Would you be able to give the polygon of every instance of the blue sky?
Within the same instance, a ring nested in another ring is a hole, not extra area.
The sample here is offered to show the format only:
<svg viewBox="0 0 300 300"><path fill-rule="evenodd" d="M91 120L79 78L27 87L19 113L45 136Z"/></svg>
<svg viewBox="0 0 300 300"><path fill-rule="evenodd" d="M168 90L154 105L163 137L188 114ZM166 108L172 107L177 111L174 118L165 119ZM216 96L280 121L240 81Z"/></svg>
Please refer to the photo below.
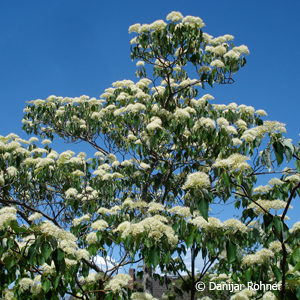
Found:
<svg viewBox="0 0 300 300"><path fill-rule="evenodd" d="M185 15L200 16L206 24L205 31L215 36L226 34L235 35L235 44L246 44L251 52L246 65L235 77L236 81L233 85L218 86L209 92L215 96L214 103L226 103L235 102L254 106L257 109L265 109L269 115L268 119L281 121L287 124L288 134L295 141L299 141L300 123L299 85L300 81L300 58L299 54L300 44L300 1L296 0L281 1L277 0L252 1L222 0L173 1L165 0L140 1L60 0L31 0L27 1L1 0L0 5L0 122L1 136L13 132L23 136L21 123L25 101L40 98L44 99L51 94L74 97L84 94L97 97L114 81L124 79L135 80L135 63L131 62L128 28L133 22L150 23L157 19L164 19L171 10L179 10Z"/></svg>
<svg viewBox="0 0 300 300"><path fill-rule="evenodd" d="M39 98L43 99L51 94L62 96L78 96L84 94L91 96L99 96L113 81L126 78L134 80L135 65L129 58L130 53L128 27L137 22L145 23L164 18L171 10L179 10L185 15L200 16L206 24L204 30L215 36L228 33L234 35L237 44L247 44L251 52L246 67L237 74L235 85L217 87L211 92L215 97L215 103L228 103L233 101L264 109L268 112L270 119L286 123L290 138L298 141L300 108L298 87L300 80L300 59L299 55L300 41L300 2L296 0L282 1L256 0L250 1L224 0L196 1L142 1L56 0L49 1L41 0L18 1L14 0L1 0L0 5L0 98L1 105L0 126L2 135L12 132L21 133L21 122L25 101Z"/></svg>

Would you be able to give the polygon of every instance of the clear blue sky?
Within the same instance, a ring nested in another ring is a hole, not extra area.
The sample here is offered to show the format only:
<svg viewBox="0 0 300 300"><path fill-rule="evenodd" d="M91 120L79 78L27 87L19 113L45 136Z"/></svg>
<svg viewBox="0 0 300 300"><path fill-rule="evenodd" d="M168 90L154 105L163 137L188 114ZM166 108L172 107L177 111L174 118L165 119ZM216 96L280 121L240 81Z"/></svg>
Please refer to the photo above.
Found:
<svg viewBox="0 0 300 300"><path fill-rule="evenodd" d="M206 24L205 31L215 36L225 34L234 34L236 44L247 44L251 52L246 66L236 75L236 84L228 86L220 86L209 92L215 96L215 103L229 103L233 101L242 104L252 105L257 109L265 109L269 115L269 119L287 123L288 135L295 141L299 141L300 123L299 85L300 81L300 0L294 0L262 0L243 1L233 0L185 1L155 0L149 1L51 0L0 0L0 7L0 122L1 136L13 132L22 135L21 123L25 101L40 98L44 99L51 94L74 97L84 94L97 97L114 81L124 79L135 80L135 63L131 62L128 28L133 22L148 23L158 19L164 19L171 10L179 10L185 15L200 16Z"/></svg>
<svg viewBox="0 0 300 300"><path fill-rule="evenodd" d="M251 52L246 67L239 72L235 85L218 87L211 92L216 98L214 103L228 103L233 101L264 109L269 113L269 119L286 122L290 137L297 141L300 130L300 106L299 102L300 66L300 0L264 0L240 1L236 0L184 1L154 0L150 1L50 0L31 0L27 1L0 0L0 95L1 106L0 115L0 126L2 135L12 132L21 133L22 112L26 100L46 97L51 94L62 96L78 96L84 94L91 96L99 96L113 81L126 78L134 80L135 65L129 58L130 53L128 27L135 22L145 23L164 18L169 11L178 10L187 15L200 16L206 24L204 30L215 36L228 33L235 35L237 44L247 44Z"/></svg>

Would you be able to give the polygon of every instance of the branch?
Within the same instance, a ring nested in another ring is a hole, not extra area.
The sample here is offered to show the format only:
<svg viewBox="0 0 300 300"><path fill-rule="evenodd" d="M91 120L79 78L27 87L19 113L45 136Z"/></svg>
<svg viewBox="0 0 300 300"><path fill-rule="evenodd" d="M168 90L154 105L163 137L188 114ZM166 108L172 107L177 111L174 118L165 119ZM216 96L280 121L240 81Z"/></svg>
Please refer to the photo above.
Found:
<svg viewBox="0 0 300 300"><path fill-rule="evenodd" d="M291 193L287 202L287 204L281 217L281 221L284 221L285 215L286 215L291 202L294 194L296 191L300 186L300 182L299 181L298 185L297 185L292 189Z"/></svg>

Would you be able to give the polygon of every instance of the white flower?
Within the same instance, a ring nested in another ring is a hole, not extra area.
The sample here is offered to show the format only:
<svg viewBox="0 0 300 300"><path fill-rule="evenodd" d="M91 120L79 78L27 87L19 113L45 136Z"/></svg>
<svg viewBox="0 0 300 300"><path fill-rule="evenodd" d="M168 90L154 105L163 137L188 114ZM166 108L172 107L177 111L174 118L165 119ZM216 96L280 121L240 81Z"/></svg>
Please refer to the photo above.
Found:
<svg viewBox="0 0 300 300"><path fill-rule="evenodd" d="M153 30L161 30L165 28L167 24L162 20L158 20L156 21L151 24L150 23L150 28Z"/></svg>
<svg viewBox="0 0 300 300"><path fill-rule="evenodd" d="M18 174L16 173L18 173L16 168L12 166L11 166L6 169L6 170L9 176L14 177Z"/></svg>
<svg viewBox="0 0 300 300"><path fill-rule="evenodd" d="M247 207L250 208L254 208L255 213L258 214L265 213L265 211L270 211L270 209L274 209L276 211L280 209L284 209L285 208L287 203L283 201L278 199L276 200L264 200L260 199L255 202L258 204L252 203ZM291 209L292 209L291 205L290 208ZM261 206L258 206L259 205Z"/></svg>
<svg viewBox="0 0 300 300"><path fill-rule="evenodd" d="M205 25L202 19L198 17L191 16L187 16L183 18L182 23L188 25L192 27L196 27L196 26L200 28L204 27Z"/></svg>
<svg viewBox="0 0 300 300"><path fill-rule="evenodd" d="M93 230L100 230L98 231L106 229L108 227L108 223L104 220L99 220L95 221L93 224L92 222L92 226L91 226Z"/></svg>
<svg viewBox="0 0 300 300"><path fill-rule="evenodd" d="M237 138L233 138L232 141L234 146L236 146L242 144L242 141L241 140Z"/></svg>
<svg viewBox="0 0 300 300"><path fill-rule="evenodd" d="M246 233L247 231L247 226L238 220L236 219L229 219L224 222L224 225L229 228L237 230L243 233Z"/></svg>
<svg viewBox="0 0 300 300"><path fill-rule="evenodd" d="M240 53L237 51L231 50L227 52L224 56L226 58L228 58L238 60L240 57Z"/></svg>
<svg viewBox="0 0 300 300"><path fill-rule="evenodd" d="M214 60L210 63L211 68L212 67L223 68L225 66L223 62L221 60L217 59L216 59Z"/></svg>
<svg viewBox="0 0 300 300"><path fill-rule="evenodd" d="M291 175L286 177L285 180L286 181L287 181L291 182L296 183L300 182L300 174L294 174L296 175Z"/></svg>
<svg viewBox="0 0 300 300"><path fill-rule="evenodd" d="M136 24L130 26L129 29L129 33L136 32L136 33L140 31L139 30L141 26L141 24L140 23L136 23Z"/></svg>
<svg viewBox="0 0 300 300"><path fill-rule="evenodd" d="M21 291L23 292L27 290L31 289L31 288L34 283L34 281L32 279L28 278L22 278L19 283Z"/></svg>
<svg viewBox="0 0 300 300"><path fill-rule="evenodd" d="M178 119L186 119L190 118L190 114L189 113L186 109L187 108L176 108L174 115L175 118Z"/></svg>
<svg viewBox="0 0 300 300"><path fill-rule="evenodd" d="M78 191L74 188L69 188L65 193L66 198L69 199L72 197L75 197L78 193Z"/></svg>
<svg viewBox="0 0 300 300"><path fill-rule="evenodd" d="M179 12L177 11L173 11L167 15L166 20L169 20L167 21L171 20L173 22L178 22L183 19L183 15Z"/></svg>
<svg viewBox="0 0 300 300"><path fill-rule="evenodd" d="M216 47L214 47L211 49L210 49L212 53L217 54L215 55L223 56L226 52L227 51L225 47L221 45L220 45Z"/></svg>
<svg viewBox="0 0 300 300"><path fill-rule="evenodd" d="M256 110L255 113L259 116L267 116L267 114L265 110Z"/></svg>
<svg viewBox="0 0 300 300"><path fill-rule="evenodd" d="M88 244L95 244L97 241L97 236L96 232L92 232L90 233L86 236L86 240Z"/></svg>
<svg viewBox="0 0 300 300"><path fill-rule="evenodd" d="M148 208L149 206L148 211L148 212L153 213L153 212L156 213L162 211L164 209L164 205L163 205L160 203L154 202L150 202Z"/></svg>
<svg viewBox="0 0 300 300"><path fill-rule="evenodd" d="M139 292L134 292L131 296L131 300L157 300L157 298L154 298L151 294L147 293Z"/></svg>
<svg viewBox="0 0 300 300"><path fill-rule="evenodd" d="M210 182L209 177L206 173L202 172L196 172L188 175L185 184L183 185L183 189L194 188L198 187L201 188L205 188L210 186Z"/></svg>
<svg viewBox="0 0 300 300"><path fill-rule="evenodd" d="M249 51L248 47L245 45L241 45L237 47L235 47L231 50L235 51L239 51L237 52L244 54L249 55L250 52Z"/></svg>
<svg viewBox="0 0 300 300"><path fill-rule="evenodd" d="M91 215L88 214L84 215L79 218L75 218L72 222L73 226L77 226L78 225L82 222L84 221L88 221L90 220L90 216Z"/></svg>
<svg viewBox="0 0 300 300"><path fill-rule="evenodd" d="M249 160L249 158L243 155L236 153L231 155L227 158L225 159L219 159L219 157L213 165L213 167L226 168L228 167L232 169L233 170L238 170L236 169L242 170L246 169L251 168L249 164L245 162L247 161L245 160Z"/></svg>
<svg viewBox="0 0 300 300"><path fill-rule="evenodd" d="M190 217L191 215L190 208L188 207L177 206L173 207L169 209L168 208L168 212L178 215L180 215L184 217Z"/></svg>
<svg viewBox="0 0 300 300"><path fill-rule="evenodd" d="M52 143L52 141L48 139L44 139L42 142L42 144L48 145Z"/></svg>
<svg viewBox="0 0 300 300"><path fill-rule="evenodd" d="M31 215L30 216L28 219L30 221L38 220L42 218L42 214L37 212L35 213L34 213Z"/></svg>
<svg viewBox="0 0 300 300"><path fill-rule="evenodd" d="M300 231L300 221L296 222L290 230L291 233L296 233L294 232Z"/></svg>
<svg viewBox="0 0 300 300"><path fill-rule="evenodd" d="M150 121L152 121L146 126L147 130L152 131L156 130L157 129L162 129L161 124L162 126L162 122L160 118L158 117L152 117Z"/></svg>
<svg viewBox="0 0 300 300"><path fill-rule="evenodd" d="M271 185L275 186L276 185L281 185L285 182L282 181L278 178L273 178L269 180L268 184Z"/></svg>
<svg viewBox="0 0 300 300"><path fill-rule="evenodd" d="M243 257L242 262L242 266L246 265L261 264L265 263L270 261L270 258L274 257L274 252L268 249L263 248L255 253L256 254L250 254Z"/></svg>
<svg viewBox="0 0 300 300"><path fill-rule="evenodd" d="M262 300L275 300L278 298L270 291L266 291L268 292L265 292L262 298Z"/></svg>
<svg viewBox="0 0 300 300"><path fill-rule="evenodd" d="M145 65L144 61L139 61L136 63L136 67L144 66Z"/></svg>
<svg viewBox="0 0 300 300"><path fill-rule="evenodd" d="M132 279L131 276L130 276L126 274L117 274L116 276L111 279L108 283L105 288L105 290L112 291L113 293L117 293L118 292L124 287L128 286L129 281Z"/></svg>

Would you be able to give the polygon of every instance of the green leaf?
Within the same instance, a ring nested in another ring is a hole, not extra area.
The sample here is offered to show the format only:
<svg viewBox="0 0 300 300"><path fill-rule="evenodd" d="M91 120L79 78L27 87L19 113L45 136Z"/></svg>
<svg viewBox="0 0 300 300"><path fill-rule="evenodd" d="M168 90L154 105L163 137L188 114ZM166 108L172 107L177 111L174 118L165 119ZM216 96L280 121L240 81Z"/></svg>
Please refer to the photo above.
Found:
<svg viewBox="0 0 300 300"><path fill-rule="evenodd" d="M60 276L58 276L54 278L53 285L53 286L55 290L58 286L60 281Z"/></svg>
<svg viewBox="0 0 300 300"><path fill-rule="evenodd" d="M296 296L299 300L300 298L300 288L299 286L296 293Z"/></svg>
<svg viewBox="0 0 300 300"><path fill-rule="evenodd" d="M296 248L293 252L292 256L295 263L296 265L299 261L300 263L300 248L298 248L300 247Z"/></svg>
<svg viewBox="0 0 300 300"><path fill-rule="evenodd" d="M154 247L150 249L149 254L149 259L152 264L154 267L154 268L158 265L160 257L160 252L158 248Z"/></svg>
<svg viewBox="0 0 300 300"><path fill-rule="evenodd" d="M279 165L283 162L283 158L284 148L280 142L279 141L275 141L273 144L273 147L277 161L277 165Z"/></svg>
<svg viewBox="0 0 300 300"><path fill-rule="evenodd" d="M229 241L228 241L226 246L228 262L231 263L235 261L236 259L236 253L237 247L233 242Z"/></svg>
<svg viewBox="0 0 300 300"><path fill-rule="evenodd" d="M281 281L282 277L282 273L280 269L275 265L272 265L272 269L275 276L277 280L277 281Z"/></svg>
<svg viewBox="0 0 300 300"><path fill-rule="evenodd" d="M282 226L282 222L280 218L281 217L275 216L274 217L273 222L275 229L275 230L278 235L279 237L280 235L283 227Z"/></svg>
<svg viewBox="0 0 300 300"><path fill-rule="evenodd" d="M264 150L262 154L262 161L263 165L265 165L270 171L271 169L271 152L269 148L268 148Z"/></svg>
<svg viewBox="0 0 300 300"><path fill-rule="evenodd" d="M209 204L207 200L203 199L200 199L199 203L198 204L198 209L200 210L201 214L203 217L203 218L207 220L208 218L208 205L209 207L208 203Z"/></svg>
<svg viewBox="0 0 300 300"><path fill-rule="evenodd" d="M16 262L14 256L10 255L8 257L7 255L4 259L4 262L7 269L8 269L12 268L15 264Z"/></svg>
<svg viewBox="0 0 300 300"><path fill-rule="evenodd" d="M43 279L45 280L42 280L42 288L45 292L46 293L50 290L51 286L51 282L47 279Z"/></svg>
<svg viewBox="0 0 300 300"><path fill-rule="evenodd" d="M49 243L48 242L44 242L41 247L41 252L43 256L45 259L46 260L48 259L51 253L52 249Z"/></svg>

